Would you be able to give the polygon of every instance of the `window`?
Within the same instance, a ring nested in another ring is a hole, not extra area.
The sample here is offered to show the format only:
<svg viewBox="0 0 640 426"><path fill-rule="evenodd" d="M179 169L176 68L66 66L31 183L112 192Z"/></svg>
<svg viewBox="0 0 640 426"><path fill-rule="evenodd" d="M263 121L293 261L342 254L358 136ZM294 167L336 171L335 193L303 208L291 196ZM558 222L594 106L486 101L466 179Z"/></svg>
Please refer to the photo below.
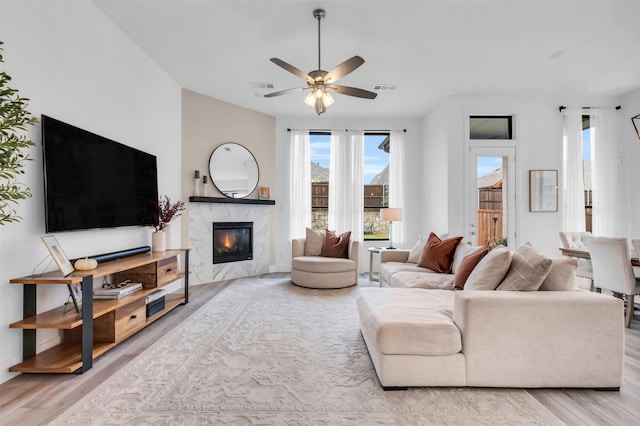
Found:
<svg viewBox="0 0 640 426"><path fill-rule="evenodd" d="M363 227L365 240L389 240L388 223L380 221L380 209L388 206L389 184L389 133L366 133L364 140L364 162L363 166L364 198ZM329 177L331 137L330 133L310 133L310 147L312 198L312 229L328 229Z"/></svg>
<svg viewBox="0 0 640 426"><path fill-rule="evenodd" d="M311 203L312 209L312 229L328 229L328 210L329 188L329 167L330 157L331 135L328 133L310 133L309 141L310 147L312 199Z"/></svg>
<svg viewBox="0 0 640 426"><path fill-rule="evenodd" d="M365 240L389 240L388 222L380 222L380 209L388 207L389 189L389 160L390 138L388 133L366 133L364 140L364 163L363 167L364 197L363 227Z"/></svg>
<svg viewBox="0 0 640 426"><path fill-rule="evenodd" d="M474 140L513 140L512 116L487 116L473 115L469 117L469 139Z"/></svg>

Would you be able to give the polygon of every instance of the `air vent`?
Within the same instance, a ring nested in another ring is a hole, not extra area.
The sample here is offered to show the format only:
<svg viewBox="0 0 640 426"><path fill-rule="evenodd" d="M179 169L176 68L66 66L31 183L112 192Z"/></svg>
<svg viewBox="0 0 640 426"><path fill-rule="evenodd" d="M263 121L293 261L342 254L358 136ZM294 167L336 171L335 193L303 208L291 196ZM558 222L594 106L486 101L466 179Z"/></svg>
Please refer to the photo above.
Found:
<svg viewBox="0 0 640 426"><path fill-rule="evenodd" d="M373 90L376 91L391 91L396 90L397 86L396 84L377 84L373 86Z"/></svg>
<svg viewBox="0 0 640 426"><path fill-rule="evenodd" d="M250 87L254 89L272 89L274 88L274 84L273 83L263 82L256 82L254 83L250 83Z"/></svg>

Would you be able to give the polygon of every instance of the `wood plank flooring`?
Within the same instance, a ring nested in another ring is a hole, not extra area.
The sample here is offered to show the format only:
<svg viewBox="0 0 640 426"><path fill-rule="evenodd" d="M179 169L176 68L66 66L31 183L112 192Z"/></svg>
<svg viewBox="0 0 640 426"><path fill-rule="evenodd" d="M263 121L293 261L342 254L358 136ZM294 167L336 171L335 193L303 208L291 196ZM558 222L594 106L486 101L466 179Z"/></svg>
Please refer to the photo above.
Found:
<svg viewBox="0 0 640 426"><path fill-rule="evenodd" d="M0 385L0 425L44 425L62 413L74 403L112 375L193 313L235 280L219 282L191 287L190 303L173 311L97 359L92 369L83 374L23 374ZM637 309L630 329L626 329L626 350L623 385L620 391L601 391L577 389L544 389L527 391L564 422L571 425L640 425L640 315ZM269 277L288 276L288 274L268 274ZM368 282L364 274L360 280Z"/></svg>

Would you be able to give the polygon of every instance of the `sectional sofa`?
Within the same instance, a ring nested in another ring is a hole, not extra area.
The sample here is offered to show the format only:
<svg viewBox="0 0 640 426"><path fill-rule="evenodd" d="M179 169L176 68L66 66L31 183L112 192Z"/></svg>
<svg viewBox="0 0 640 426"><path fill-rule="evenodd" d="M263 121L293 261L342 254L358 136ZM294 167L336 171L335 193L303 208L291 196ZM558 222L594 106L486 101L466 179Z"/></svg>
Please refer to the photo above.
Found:
<svg viewBox="0 0 640 426"><path fill-rule="evenodd" d="M362 333L381 384L385 388L401 388L417 386L450 386L552 388L592 388L619 389L622 379L624 348L623 301L613 297L576 289L575 282L576 259L547 259L530 246L526 245L513 252L503 248L493 249L478 262L469 275L462 290L455 290L456 267L460 268L463 258L456 258L449 273L438 273L407 261L411 252L387 251L382 253L380 288L358 288L357 304ZM477 249L470 246L455 249L473 253Z"/></svg>

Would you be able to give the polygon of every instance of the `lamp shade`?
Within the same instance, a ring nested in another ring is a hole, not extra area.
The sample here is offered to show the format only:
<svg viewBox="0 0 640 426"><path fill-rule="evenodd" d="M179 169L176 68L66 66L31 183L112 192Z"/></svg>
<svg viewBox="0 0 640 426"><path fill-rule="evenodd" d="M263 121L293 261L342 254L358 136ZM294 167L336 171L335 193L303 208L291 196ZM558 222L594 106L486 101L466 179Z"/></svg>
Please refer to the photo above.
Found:
<svg viewBox="0 0 640 426"><path fill-rule="evenodd" d="M631 118L633 124L638 138L640 138L640 114L637 115Z"/></svg>
<svg viewBox="0 0 640 426"><path fill-rule="evenodd" d="M380 211L380 220L382 221L397 222L402 220L402 208L381 208Z"/></svg>

